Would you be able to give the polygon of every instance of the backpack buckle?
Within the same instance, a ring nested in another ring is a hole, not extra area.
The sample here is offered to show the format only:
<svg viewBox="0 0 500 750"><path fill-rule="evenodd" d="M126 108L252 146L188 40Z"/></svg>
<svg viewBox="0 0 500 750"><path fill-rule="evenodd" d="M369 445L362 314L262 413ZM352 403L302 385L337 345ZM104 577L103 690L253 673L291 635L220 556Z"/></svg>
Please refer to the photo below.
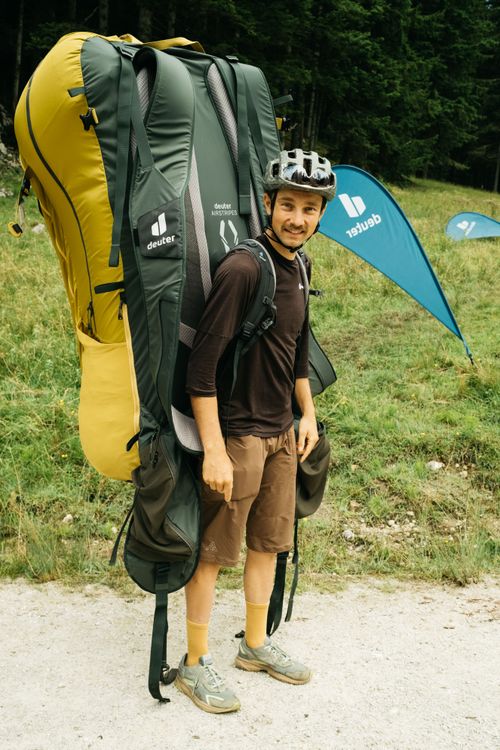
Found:
<svg viewBox="0 0 500 750"><path fill-rule="evenodd" d="M244 340L248 340L251 338L255 331L256 327L252 322L248 321L246 321L243 325L241 331L241 336Z"/></svg>

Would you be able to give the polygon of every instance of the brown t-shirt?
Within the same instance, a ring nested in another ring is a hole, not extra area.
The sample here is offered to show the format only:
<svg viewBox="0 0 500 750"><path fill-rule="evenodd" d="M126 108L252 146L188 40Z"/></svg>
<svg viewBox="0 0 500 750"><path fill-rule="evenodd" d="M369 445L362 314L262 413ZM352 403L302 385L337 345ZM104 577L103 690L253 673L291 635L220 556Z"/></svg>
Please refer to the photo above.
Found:
<svg viewBox="0 0 500 750"><path fill-rule="evenodd" d="M251 252L244 250L229 254L220 265L215 274L212 288L195 339L189 362L186 389L189 394L197 396L217 396L222 432L228 435L254 435L265 437L277 435L289 429L293 421L292 396L295 379L308 376L308 317L301 272L298 259L288 260L276 252L265 236L261 235L258 239L269 250L276 272L276 291L274 300L277 310L276 325L265 332L240 360L237 380L229 403L233 376L233 353L235 340L257 290L260 271L258 262Z"/></svg>

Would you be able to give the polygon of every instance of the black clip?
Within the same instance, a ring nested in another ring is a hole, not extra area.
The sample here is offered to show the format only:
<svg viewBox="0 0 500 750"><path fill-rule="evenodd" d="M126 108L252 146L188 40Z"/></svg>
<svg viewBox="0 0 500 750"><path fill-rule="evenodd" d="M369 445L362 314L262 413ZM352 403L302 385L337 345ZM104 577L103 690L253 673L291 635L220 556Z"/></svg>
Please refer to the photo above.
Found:
<svg viewBox="0 0 500 750"><path fill-rule="evenodd" d="M254 324L250 321L246 321L243 325L241 331L241 337L245 340L246 340L250 339L253 334L255 330L255 324Z"/></svg>
<svg viewBox="0 0 500 750"><path fill-rule="evenodd" d="M89 108L85 115L80 114L79 116L84 126L85 131L90 130L90 127L93 126L95 127L99 122L95 108Z"/></svg>

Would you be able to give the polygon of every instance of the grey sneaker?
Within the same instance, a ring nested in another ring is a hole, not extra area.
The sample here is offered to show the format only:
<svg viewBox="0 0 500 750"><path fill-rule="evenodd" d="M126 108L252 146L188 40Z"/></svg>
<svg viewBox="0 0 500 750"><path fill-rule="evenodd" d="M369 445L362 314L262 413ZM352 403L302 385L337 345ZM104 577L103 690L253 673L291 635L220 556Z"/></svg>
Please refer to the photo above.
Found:
<svg viewBox="0 0 500 750"><path fill-rule="evenodd" d="M293 684L305 684L311 679L311 670L302 664L294 660L281 649L272 643L271 639L267 637L262 647L251 649L243 638L240 644L238 654L235 661L235 666L248 671L266 671L273 677L281 681Z"/></svg>
<svg viewBox="0 0 500 750"><path fill-rule="evenodd" d="M175 682L176 687L190 697L196 705L207 712L216 713L223 713L237 711L240 707L240 702L232 690L226 686L223 678L218 674L213 665L212 657L208 654L199 658L199 664L191 666L185 666L186 654L181 660Z"/></svg>

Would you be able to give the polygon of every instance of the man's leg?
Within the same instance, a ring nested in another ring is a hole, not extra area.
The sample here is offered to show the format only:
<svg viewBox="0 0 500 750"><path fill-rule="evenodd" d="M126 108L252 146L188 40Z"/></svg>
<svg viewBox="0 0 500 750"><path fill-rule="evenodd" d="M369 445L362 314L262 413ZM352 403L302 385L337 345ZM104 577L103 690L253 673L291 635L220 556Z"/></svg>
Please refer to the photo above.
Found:
<svg viewBox="0 0 500 750"><path fill-rule="evenodd" d="M175 684L183 692L190 697L195 704L205 711L213 713L222 713L236 711L240 708L240 703L233 690L227 686L223 678L216 672L212 658L208 651L208 630L214 595L216 581L220 566L216 563L200 561L194 576L186 586L186 604L188 652L180 662Z"/></svg>
<svg viewBox="0 0 500 750"><path fill-rule="evenodd" d="M276 553L258 552L248 548L244 573L244 586L246 605L246 617L245 638L248 645L252 648L263 646L266 636L267 615L274 582L276 559Z"/></svg>
<svg viewBox="0 0 500 750"><path fill-rule="evenodd" d="M267 458L258 497L252 506L247 523L247 541L248 555L245 570L245 592L247 603L247 621L245 638L241 641L235 663L237 667L250 671L266 671L278 680L294 684L303 684L310 679L311 673L308 668L288 655L266 636L267 613L274 582L276 552L292 547L295 506L295 485L296 455L294 434L292 428L284 435L266 439Z"/></svg>
<svg viewBox="0 0 500 750"><path fill-rule="evenodd" d="M215 586L220 566L216 563L200 561L194 575L185 587L186 599L186 615L188 650L186 660L186 666L198 665L199 657L208 654L208 629L214 597Z"/></svg>

